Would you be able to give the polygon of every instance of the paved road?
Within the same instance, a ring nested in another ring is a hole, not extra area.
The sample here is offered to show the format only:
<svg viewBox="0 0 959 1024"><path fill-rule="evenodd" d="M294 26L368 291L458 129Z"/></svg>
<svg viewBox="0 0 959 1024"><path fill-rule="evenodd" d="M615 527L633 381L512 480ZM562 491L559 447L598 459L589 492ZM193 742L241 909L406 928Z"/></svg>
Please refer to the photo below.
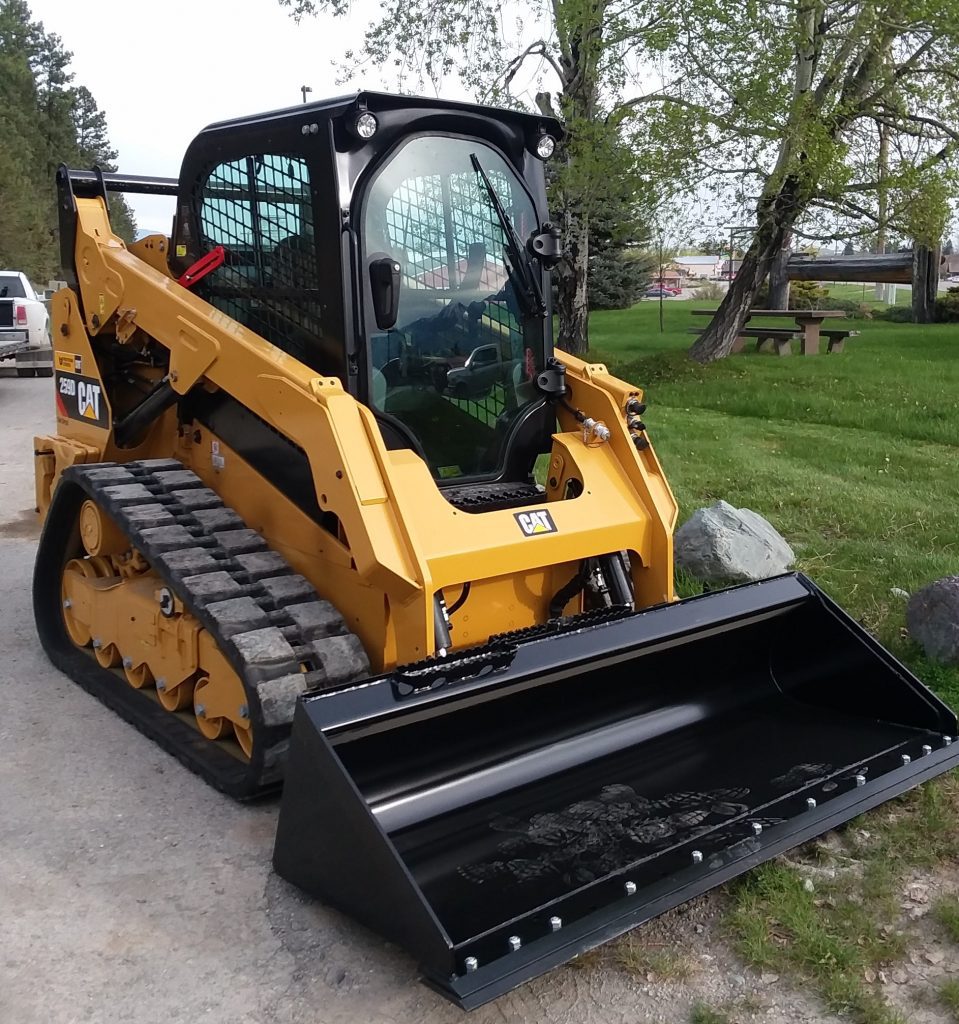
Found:
<svg viewBox="0 0 959 1024"><path fill-rule="evenodd" d="M251 808L238 806L214 792L50 666L36 645L28 586L38 533L33 510L32 436L53 429L51 381L0 377L0 563L3 579L0 621L0 1022L6 1024L64 1024L76 1022L228 1022L232 1024L458 1021L463 1014L418 983L414 962L344 917L301 895L270 872L270 857L277 810L275 801ZM642 1018L630 977L611 982L605 972L565 968L475 1013L470 1021L634 1021ZM645 997L645 1006L663 1006L658 997Z"/></svg>

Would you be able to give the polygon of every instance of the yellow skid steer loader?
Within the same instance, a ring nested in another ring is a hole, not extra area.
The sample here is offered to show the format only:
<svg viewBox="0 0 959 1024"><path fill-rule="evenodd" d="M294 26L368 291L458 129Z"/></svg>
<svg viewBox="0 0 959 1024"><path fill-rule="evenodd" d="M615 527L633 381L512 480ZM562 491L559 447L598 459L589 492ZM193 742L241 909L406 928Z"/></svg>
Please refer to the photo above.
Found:
<svg viewBox="0 0 959 1024"><path fill-rule="evenodd" d="M677 508L647 435L641 390L552 347L549 275L563 244L546 216L543 164L562 137L559 124L539 116L435 100L363 93L209 126L189 146L178 181L60 168L57 181L66 287L53 298L57 433L35 441L37 504L45 518L33 585L38 632L53 663L221 791L246 800L284 785L274 860L278 873L410 950L433 987L470 1008L959 763L956 716L801 574L674 601L672 540ZM169 194L177 203L172 233L125 245L110 229L109 192Z"/></svg>

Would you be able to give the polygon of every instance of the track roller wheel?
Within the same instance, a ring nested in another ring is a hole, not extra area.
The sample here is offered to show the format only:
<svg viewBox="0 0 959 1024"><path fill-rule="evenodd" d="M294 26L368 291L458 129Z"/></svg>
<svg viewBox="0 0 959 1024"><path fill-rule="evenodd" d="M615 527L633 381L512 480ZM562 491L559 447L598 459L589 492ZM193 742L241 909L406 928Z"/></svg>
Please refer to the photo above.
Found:
<svg viewBox="0 0 959 1024"><path fill-rule="evenodd" d="M93 638L93 644L95 657L99 664L105 668L111 668L121 664L121 656L116 646L110 643L104 644L100 642L97 638Z"/></svg>
<svg viewBox="0 0 959 1024"><path fill-rule="evenodd" d="M209 678L202 675L197 682L193 693L194 707L194 712L199 730L207 738L213 740L219 739L229 734L232 724L228 718L221 716L208 716L205 701L205 693L210 692L211 686Z"/></svg>
<svg viewBox="0 0 959 1024"><path fill-rule="evenodd" d="M253 747L253 738L252 729L248 718L245 723L233 722L233 727L236 739L243 752L248 758L252 757Z"/></svg>
<svg viewBox="0 0 959 1024"><path fill-rule="evenodd" d="M165 680L161 677L156 680L156 691L159 702L168 711L175 712L183 710L189 707L193 700L194 684L192 680L187 680L174 687L167 687Z"/></svg>
<svg viewBox="0 0 959 1024"><path fill-rule="evenodd" d="M129 659L124 659L124 673L127 680L134 689L143 689L148 687L154 683L154 677L148 665L144 663L134 666Z"/></svg>

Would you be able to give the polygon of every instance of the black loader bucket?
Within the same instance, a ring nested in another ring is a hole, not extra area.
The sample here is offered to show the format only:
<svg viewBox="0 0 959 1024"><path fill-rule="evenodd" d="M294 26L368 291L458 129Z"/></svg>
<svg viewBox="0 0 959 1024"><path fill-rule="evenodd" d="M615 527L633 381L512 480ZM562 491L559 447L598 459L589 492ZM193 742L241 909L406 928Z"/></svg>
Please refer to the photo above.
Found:
<svg viewBox="0 0 959 1024"><path fill-rule="evenodd" d="M956 716L805 577L789 575L546 635L533 631L447 661L444 678L427 666L304 699L296 711L274 858L279 874L396 942L417 957L428 982L463 1008L472 1008L959 763Z"/></svg>

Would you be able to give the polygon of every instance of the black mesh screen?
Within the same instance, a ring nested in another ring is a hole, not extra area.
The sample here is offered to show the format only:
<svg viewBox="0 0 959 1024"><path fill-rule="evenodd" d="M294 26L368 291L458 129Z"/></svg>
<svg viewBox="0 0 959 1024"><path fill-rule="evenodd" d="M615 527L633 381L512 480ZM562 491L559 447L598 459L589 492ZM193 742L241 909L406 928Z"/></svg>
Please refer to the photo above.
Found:
<svg viewBox="0 0 959 1024"><path fill-rule="evenodd" d="M309 364L321 332L321 308L309 176L305 160L294 156L265 154L245 157L218 165L206 180L201 197L200 223L205 247L225 246L226 262L201 282L197 292L218 308L281 349Z"/></svg>
<svg viewBox="0 0 959 1024"><path fill-rule="evenodd" d="M507 279L503 249L503 230L474 170L465 173L419 175L404 179L386 205L386 240L392 252L403 253L404 289L449 292L453 302L458 291L465 294L483 291L487 296L481 314L472 321L471 334L473 344L497 345L504 363L521 361L524 343L519 324L508 306L504 289ZM501 379L496 379L484 395L448 392L443 397L486 426L493 427L506 408L518 404ZM489 178L500 197L509 198L512 184L503 174L490 169Z"/></svg>

